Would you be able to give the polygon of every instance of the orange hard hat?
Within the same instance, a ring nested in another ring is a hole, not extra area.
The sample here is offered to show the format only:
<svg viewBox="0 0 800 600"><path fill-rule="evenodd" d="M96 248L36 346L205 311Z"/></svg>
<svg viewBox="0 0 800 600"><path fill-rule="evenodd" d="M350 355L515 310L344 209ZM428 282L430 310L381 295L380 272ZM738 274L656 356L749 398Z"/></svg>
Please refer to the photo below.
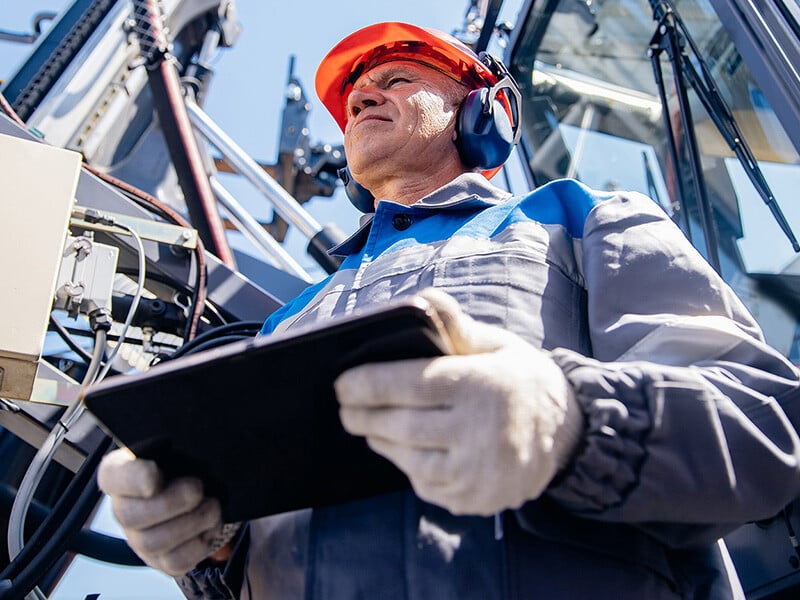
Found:
<svg viewBox="0 0 800 600"><path fill-rule="evenodd" d="M472 89L493 85L498 80L496 76L470 48L452 36L436 30L398 22L385 22L371 25L354 32L342 40L327 54L318 67L315 83L317 94L343 132L347 119L346 104L350 89L361 74L380 64L396 60L410 60L424 64L439 71Z"/></svg>

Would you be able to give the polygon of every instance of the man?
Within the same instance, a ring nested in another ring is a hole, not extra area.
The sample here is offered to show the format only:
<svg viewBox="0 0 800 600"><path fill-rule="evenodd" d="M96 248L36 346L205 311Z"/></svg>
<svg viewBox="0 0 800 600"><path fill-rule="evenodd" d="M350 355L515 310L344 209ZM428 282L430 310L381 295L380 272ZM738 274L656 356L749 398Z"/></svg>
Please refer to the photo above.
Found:
<svg viewBox="0 0 800 600"><path fill-rule="evenodd" d="M306 325L420 292L437 306L456 347L452 356L360 366L344 373L335 383L344 426L407 473L414 490L254 521L232 538L220 522L218 506L193 479L162 483L157 466L117 450L102 463L98 477L131 544L148 563L176 576L189 598L423 599L568 598L729 598L742 595L719 537L745 521L772 516L800 492L800 442L793 424L800 422L797 371L764 343L758 327L737 298L654 202L637 194L599 194L571 180L554 182L517 199L487 183L497 165L464 142L474 126L460 117L482 89L501 118L519 119L509 90L492 89L503 76L446 34L393 22L367 27L342 40L323 61L317 75L317 93L344 131L349 170L375 212L370 221L336 250L346 257L340 270L273 314L264 325L265 333Z"/></svg>

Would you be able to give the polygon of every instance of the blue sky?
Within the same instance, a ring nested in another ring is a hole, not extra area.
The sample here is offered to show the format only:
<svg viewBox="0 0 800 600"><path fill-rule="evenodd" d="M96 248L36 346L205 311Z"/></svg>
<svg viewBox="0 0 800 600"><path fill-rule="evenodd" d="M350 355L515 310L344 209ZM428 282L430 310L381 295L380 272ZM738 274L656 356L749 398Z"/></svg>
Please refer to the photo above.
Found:
<svg viewBox="0 0 800 600"><path fill-rule="evenodd" d="M243 30L234 47L221 51L213 65L215 76L205 107L206 111L233 139L257 160L274 163L277 154L278 132L290 54L296 56L295 71L313 104L310 120L311 140L336 144L341 142L341 133L313 95L313 80L317 63L339 39L362 26L386 20L406 21L450 31L461 26L469 2L465 0L405 0L398 2L329 1L275 2L260 0L237 0L236 4ZM183 597L169 578L149 570L114 568L81 558L77 560L53 596L53 600L82 600L90 593L100 593L101 600L130 600L135 599L164 600ZM35 0L26 3L5 0L0 21L0 29L22 32L30 30L33 15L39 11L60 10L70 3L65 0ZM331 199L312 200L307 206L321 224L333 221L346 231L355 227L358 216L340 192ZM225 185L259 218L268 218L271 212L266 202L245 183L225 180ZM0 79L9 76L31 48L0 41ZM119 533L104 504L94 526L108 532ZM502 17L512 19L522 0L507 2ZM295 248L305 244L290 235L287 242ZM311 261L303 256L295 256L304 266L311 267Z"/></svg>

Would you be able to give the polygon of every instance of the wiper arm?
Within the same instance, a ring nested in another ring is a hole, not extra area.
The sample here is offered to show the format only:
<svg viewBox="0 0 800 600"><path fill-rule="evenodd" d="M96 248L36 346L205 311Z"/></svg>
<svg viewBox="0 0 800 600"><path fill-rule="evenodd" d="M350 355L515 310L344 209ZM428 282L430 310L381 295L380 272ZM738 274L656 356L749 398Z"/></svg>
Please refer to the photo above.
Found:
<svg viewBox="0 0 800 600"><path fill-rule="evenodd" d="M708 66L680 16L671 4L671 0L651 0L654 18L658 23L657 31L651 43L651 56L657 61L657 54L662 50L666 50L675 70L676 86L685 90L683 75L694 89L704 108L724 139L739 161L751 182L791 244L795 252L800 252L800 245L776 200L730 109L718 89ZM679 35L685 40L700 68L700 73L684 51ZM691 123L684 122L684 127L691 127ZM697 152L696 142L694 152ZM697 157L699 167L699 153Z"/></svg>
<svg viewBox="0 0 800 600"><path fill-rule="evenodd" d="M681 45L681 40L675 24L675 15L671 8L658 0L651 0L654 14L654 19L658 21L658 26L651 40L648 52L663 108L662 113L677 182L677 186L687 234L691 240L691 231L683 179L680 173L681 157L675 131L673 127L661 66L660 57L662 52L666 51L672 68L679 108L678 113L684 135L685 148L688 155L688 162L691 169L693 185L705 240L707 260L718 273L721 269L718 248L717 232L711 204L707 194L697 141L692 122L691 110L684 74L683 66L688 60Z"/></svg>

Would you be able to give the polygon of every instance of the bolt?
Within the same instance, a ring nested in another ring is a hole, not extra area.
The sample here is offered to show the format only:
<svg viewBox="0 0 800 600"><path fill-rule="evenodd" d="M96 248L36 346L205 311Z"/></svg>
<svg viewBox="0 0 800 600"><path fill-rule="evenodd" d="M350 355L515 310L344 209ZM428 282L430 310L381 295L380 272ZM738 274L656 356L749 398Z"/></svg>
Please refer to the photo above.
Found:
<svg viewBox="0 0 800 600"><path fill-rule="evenodd" d="M92 248L92 242L88 239L84 237L79 237L73 241L72 245L72 249L76 252L76 260L82 260L91 254Z"/></svg>
<svg viewBox="0 0 800 600"><path fill-rule="evenodd" d="M302 89L296 84L290 84L287 89L286 94L287 98L292 101L299 101L302 97Z"/></svg>
<svg viewBox="0 0 800 600"><path fill-rule="evenodd" d="M84 287L83 283L67 282L63 285L64 291L69 297L76 298L82 296L84 292Z"/></svg>

